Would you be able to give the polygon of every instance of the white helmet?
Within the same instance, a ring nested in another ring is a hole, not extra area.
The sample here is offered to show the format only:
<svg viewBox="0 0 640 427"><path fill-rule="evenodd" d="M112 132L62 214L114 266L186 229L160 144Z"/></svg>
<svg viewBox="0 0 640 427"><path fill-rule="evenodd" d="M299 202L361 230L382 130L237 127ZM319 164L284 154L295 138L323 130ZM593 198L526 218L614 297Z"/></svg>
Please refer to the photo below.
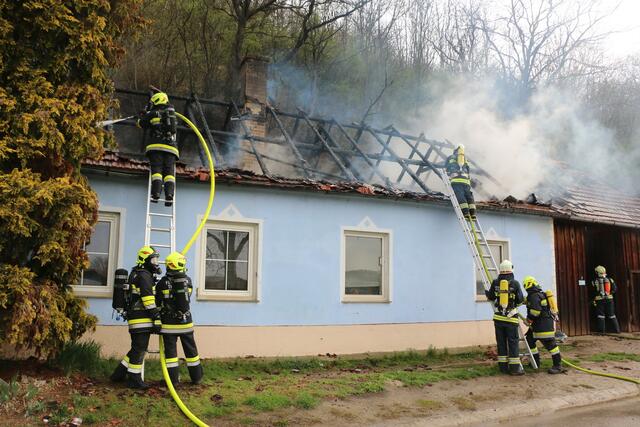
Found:
<svg viewBox="0 0 640 427"><path fill-rule="evenodd" d="M510 260L506 260L505 258L500 264L500 273L512 273L513 271L513 265Z"/></svg>

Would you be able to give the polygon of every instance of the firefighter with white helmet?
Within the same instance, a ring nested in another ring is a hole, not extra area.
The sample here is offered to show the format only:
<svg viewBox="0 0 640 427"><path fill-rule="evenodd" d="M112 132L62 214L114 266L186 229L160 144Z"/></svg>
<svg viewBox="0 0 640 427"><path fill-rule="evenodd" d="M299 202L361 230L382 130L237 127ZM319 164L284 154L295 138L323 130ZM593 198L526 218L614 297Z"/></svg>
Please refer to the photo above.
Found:
<svg viewBox="0 0 640 427"><path fill-rule="evenodd" d="M608 318L613 333L620 333L619 323L615 314L614 301L614 295L617 291L617 286L614 280L607 276L606 270L604 266L599 265L594 269L597 275L596 279L592 282L596 294L593 303L596 313L596 325L598 333L605 333L606 329L606 321Z"/></svg>
<svg viewBox="0 0 640 427"><path fill-rule="evenodd" d="M176 385L179 381L179 363L177 355L177 340L180 339L192 383L197 384L201 382L203 375L203 370L200 360L194 336L194 327L190 307L190 298L193 288L190 277L186 273L186 258L179 252L173 252L165 259L166 274L159 282L156 288L157 303L161 310L162 327L160 332L164 341L166 362L171 382Z"/></svg>
<svg viewBox="0 0 640 427"><path fill-rule="evenodd" d="M555 298L550 290L544 292L535 278L531 276L527 276L523 281L523 285L527 293L526 303L527 309L527 323L530 327L526 335L527 342L531 350L537 366L540 367L540 356L536 345L536 341L540 341L552 356L553 366L547 372L551 374L558 374L564 372L560 351L555 338L555 321L557 320L558 310Z"/></svg>
<svg viewBox="0 0 640 427"><path fill-rule="evenodd" d="M494 303L494 316L493 316L498 355L498 365L501 372L513 375L524 375L524 370L520 362L519 351L519 330L518 307L525 302L519 282L514 278L512 262L505 260L500 263L500 274L492 283L491 288L484 292L487 298Z"/></svg>

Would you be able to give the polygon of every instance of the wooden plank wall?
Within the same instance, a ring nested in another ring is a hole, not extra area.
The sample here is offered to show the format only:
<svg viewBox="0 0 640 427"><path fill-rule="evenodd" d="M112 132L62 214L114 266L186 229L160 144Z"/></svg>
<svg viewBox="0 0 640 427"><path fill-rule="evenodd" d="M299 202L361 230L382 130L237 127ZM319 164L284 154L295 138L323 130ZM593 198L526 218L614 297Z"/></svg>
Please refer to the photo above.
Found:
<svg viewBox="0 0 640 427"><path fill-rule="evenodd" d="M629 313L628 330L632 332L640 331L640 284L636 283L634 288L633 276L632 272L640 271L640 230L632 229L621 229L622 253L622 260L624 264L625 277L621 278L623 281L623 290L625 291L624 302ZM638 275L634 274L637 280Z"/></svg>
<svg viewBox="0 0 640 427"><path fill-rule="evenodd" d="M555 253L556 263L556 282L560 315L560 321L559 328L570 336L585 335L590 333L590 311L588 291L588 284L589 278L587 274L585 250L585 234L586 226L580 223L555 220L554 225ZM578 286L578 281L581 277L587 281L587 286Z"/></svg>

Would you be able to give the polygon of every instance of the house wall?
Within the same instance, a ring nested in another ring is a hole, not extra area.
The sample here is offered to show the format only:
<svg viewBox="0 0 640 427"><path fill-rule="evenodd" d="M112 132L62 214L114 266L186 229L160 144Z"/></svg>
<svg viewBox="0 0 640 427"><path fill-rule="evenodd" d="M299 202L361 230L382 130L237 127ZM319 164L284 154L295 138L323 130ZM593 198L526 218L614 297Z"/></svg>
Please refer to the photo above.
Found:
<svg viewBox="0 0 640 427"><path fill-rule="evenodd" d="M476 302L473 262L455 217L447 207L426 203L387 200L358 196L284 190L234 185L218 185L211 218L218 216L232 204L242 217L261 220L259 302L245 302L192 300L192 312L198 327L197 337L204 357L297 355L324 353L354 353L488 344L493 340L491 312L487 302ZM359 226L367 216L377 228L391 231L391 303L341 303L341 280L340 276L342 227ZM517 279L533 273L546 287L554 288L553 222L549 218L480 211L480 217L489 239L496 236L508 239ZM146 178L89 175L90 183L98 194L102 208L112 207L125 208L121 220L124 230L121 267L130 268L144 239ZM188 241L206 207L208 184L178 181L177 244L179 249ZM89 298L90 311L99 317L99 326L94 338L103 343L106 353L122 353L127 344L126 327L112 318L111 300L103 298ZM189 272L194 279L198 277L200 248L197 242L187 255Z"/></svg>

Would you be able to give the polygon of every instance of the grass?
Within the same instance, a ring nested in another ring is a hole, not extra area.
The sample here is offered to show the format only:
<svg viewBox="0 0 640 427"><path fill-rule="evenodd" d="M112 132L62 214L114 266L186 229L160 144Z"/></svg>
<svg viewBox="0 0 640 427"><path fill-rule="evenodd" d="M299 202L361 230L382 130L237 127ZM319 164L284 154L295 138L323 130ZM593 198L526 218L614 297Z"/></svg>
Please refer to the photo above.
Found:
<svg viewBox="0 0 640 427"><path fill-rule="evenodd" d="M481 350L454 354L431 349L422 352L412 351L383 355L366 355L359 357L317 357L274 359L203 360L205 378L202 385L194 388L188 382L188 372L185 366L181 366L181 377L188 383L177 387L180 397L190 410L203 420L215 425L217 420L224 419L236 424L247 425L261 424L260 413L271 413L269 422L287 426L286 414L296 410L309 410L315 408L325 400L383 392L389 381L399 382L406 387L422 386L440 381L461 380L498 374L497 369L492 365L487 367ZM68 421L73 416L80 416L86 424L107 424L114 419L122 420L123 425L130 425L140 418L141 410L146 423L161 426L183 425L186 420L164 389L154 396L108 384L108 377L120 360L100 358L100 346L93 342L69 343L51 364L67 374L80 373L92 378L97 383L94 394L68 393L68 398L55 408L46 408L57 423ZM145 362L145 379L152 384L163 380L159 360L150 359ZM438 409L440 404L436 402L419 405L422 410ZM42 413L42 409L34 402L33 413ZM345 419L351 418L348 412L335 415ZM101 384L106 384L111 390L106 390Z"/></svg>
<svg viewBox="0 0 640 427"><path fill-rule="evenodd" d="M640 361L640 355L636 354L620 352L610 352L606 353L601 353L589 356L586 360L594 362L621 361Z"/></svg>

